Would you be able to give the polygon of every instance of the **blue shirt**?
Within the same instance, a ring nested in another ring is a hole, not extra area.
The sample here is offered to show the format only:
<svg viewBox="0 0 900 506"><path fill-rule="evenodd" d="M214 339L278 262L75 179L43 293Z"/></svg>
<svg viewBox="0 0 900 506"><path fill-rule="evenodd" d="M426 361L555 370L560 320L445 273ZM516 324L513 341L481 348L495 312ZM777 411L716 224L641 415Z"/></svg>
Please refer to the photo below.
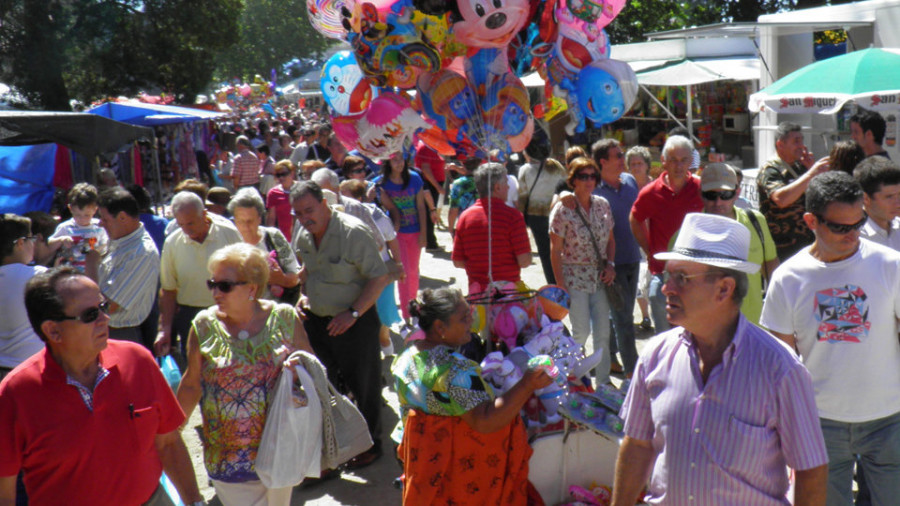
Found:
<svg viewBox="0 0 900 506"><path fill-rule="evenodd" d="M637 198L639 190L633 175L623 172L620 176L620 186L617 190L601 180L593 193L604 198L609 202L615 222L613 232L615 243L615 264L637 263L641 261L641 251L632 233L629 222L629 216L633 204Z"/></svg>
<svg viewBox="0 0 900 506"><path fill-rule="evenodd" d="M165 232L169 221L162 217L153 214L145 213L141 213L139 218L145 229L151 237L157 248L157 252L161 252L166 236Z"/></svg>

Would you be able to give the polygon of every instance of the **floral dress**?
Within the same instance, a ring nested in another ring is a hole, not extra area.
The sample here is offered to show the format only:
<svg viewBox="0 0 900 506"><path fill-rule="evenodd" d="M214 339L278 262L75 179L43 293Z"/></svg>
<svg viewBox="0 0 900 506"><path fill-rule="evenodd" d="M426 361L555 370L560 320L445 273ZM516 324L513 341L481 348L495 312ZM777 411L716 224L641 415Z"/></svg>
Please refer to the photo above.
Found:
<svg viewBox="0 0 900 506"><path fill-rule="evenodd" d="M200 343L202 393L200 403L203 424L202 433L205 465L210 479L231 483L239 483L258 480L254 465L268 410L283 363L294 350L293 333L297 316L293 308L286 304L275 304L262 331L244 340L231 336L216 315L216 307L207 308L197 315L192 324Z"/></svg>
<svg viewBox="0 0 900 506"><path fill-rule="evenodd" d="M521 417L516 416L511 423L491 433L478 433L460 416L486 401L495 398L492 389L482 378L479 365L446 346L438 346L429 350L419 350L413 345L397 358L392 367L405 427L398 454L404 465L403 505L442 504L482 504L527 505L529 494L535 494L528 480L528 463L532 454Z"/></svg>
<svg viewBox="0 0 900 506"><path fill-rule="evenodd" d="M568 288L592 294L601 288L601 282L599 278L599 263L590 233L578 215L578 210L567 208L558 202L550 213L550 232L564 239L562 251L562 274ZM614 221L610 206L607 200L600 196L592 195L590 212L584 214L597 240L600 253L605 256L608 241L614 225Z"/></svg>

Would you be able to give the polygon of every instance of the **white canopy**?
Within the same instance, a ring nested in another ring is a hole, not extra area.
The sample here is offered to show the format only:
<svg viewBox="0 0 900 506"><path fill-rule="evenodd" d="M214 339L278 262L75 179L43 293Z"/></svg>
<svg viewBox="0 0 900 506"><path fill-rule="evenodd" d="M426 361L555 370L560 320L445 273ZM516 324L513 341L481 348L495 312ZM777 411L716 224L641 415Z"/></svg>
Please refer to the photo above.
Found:
<svg viewBox="0 0 900 506"><path fill-rule="evenodd" d="M670 63L658 68L654 68L637 73L638 82L643 85L662 86L686 86L722 80L735 80L739 81L759 79L760 75L760 63L758 57L743 57L704 59L687 59Z"/></svg>

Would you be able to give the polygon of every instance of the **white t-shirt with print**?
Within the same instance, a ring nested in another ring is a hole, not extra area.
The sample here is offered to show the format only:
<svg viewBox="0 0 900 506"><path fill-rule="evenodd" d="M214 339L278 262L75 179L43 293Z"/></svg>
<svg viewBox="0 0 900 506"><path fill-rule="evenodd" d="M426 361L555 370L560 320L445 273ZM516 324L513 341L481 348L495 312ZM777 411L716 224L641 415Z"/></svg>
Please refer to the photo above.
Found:
<svg viewBox="0 0 900 506"><path fill-rule="evenodd" d="M760 321L761 326L778 333L796 334L797 346L803 361L812 376L816 402L820 417L847 423L856 423L878 419L900 412L900 344L897 324L900 313L900 253L866 240L861 240L858 251L848 258L837 262L824 263L814 258L806 247L778 267L769 286Z"/></svg>
<svg viewBox="0 0 900 506"><path fill-rule="evenodd" d="M71 247L66 248L65 254L71 255L72 259L72 265L83 272L85 267L85 255L84 250L89 249L94 249L103 254L107 251L108 237L105 230L101 227L97 218L92 218L90 225L83 227L79 225L75 222L74 218L71 218L59 224L51 238L55 238L63 236L70 236L73 242Z"/></svg>

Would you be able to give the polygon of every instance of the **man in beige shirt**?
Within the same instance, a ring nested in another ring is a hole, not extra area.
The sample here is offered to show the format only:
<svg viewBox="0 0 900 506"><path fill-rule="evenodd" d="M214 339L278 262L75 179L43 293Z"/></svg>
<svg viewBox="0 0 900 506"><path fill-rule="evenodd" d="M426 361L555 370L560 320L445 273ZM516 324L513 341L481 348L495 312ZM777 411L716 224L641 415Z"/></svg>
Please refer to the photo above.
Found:
<svg viewBox="0 0 900 506"><path fill-rule="evenodd" d="M292 240L292 246L302 263L307 280L298 306L304 317L304 325L315 353L326 367L330 381L336 385L344 385L353 395L367 423L375 446L350 461L349 468L359 468L371 464L382 455L380 436L381 380L379 332L380 322L374 304L390 279L374 238L366 225L355 217L331 209L324 198L321 187L312 181L302 181L291 190L291 204L299 224Z"/></svg>
<svg viewBox="0 0 900 506"><path fill-rule="evenodd" d="M180 336L180 353L184 354L184 348L192 320L199 311L216 304L205 282L209 277L207 263L211 255L219 248L242 241L240 234L231 223L221 220L213 220L208 216L203 201L195 194L188 192L180 192L172 200L172 211L179 228L167 237L163 247L160 274L162 293L159 301L160 309L160 328L155 347L157 354L163 356L169 353L173 336Z"/></svg>

